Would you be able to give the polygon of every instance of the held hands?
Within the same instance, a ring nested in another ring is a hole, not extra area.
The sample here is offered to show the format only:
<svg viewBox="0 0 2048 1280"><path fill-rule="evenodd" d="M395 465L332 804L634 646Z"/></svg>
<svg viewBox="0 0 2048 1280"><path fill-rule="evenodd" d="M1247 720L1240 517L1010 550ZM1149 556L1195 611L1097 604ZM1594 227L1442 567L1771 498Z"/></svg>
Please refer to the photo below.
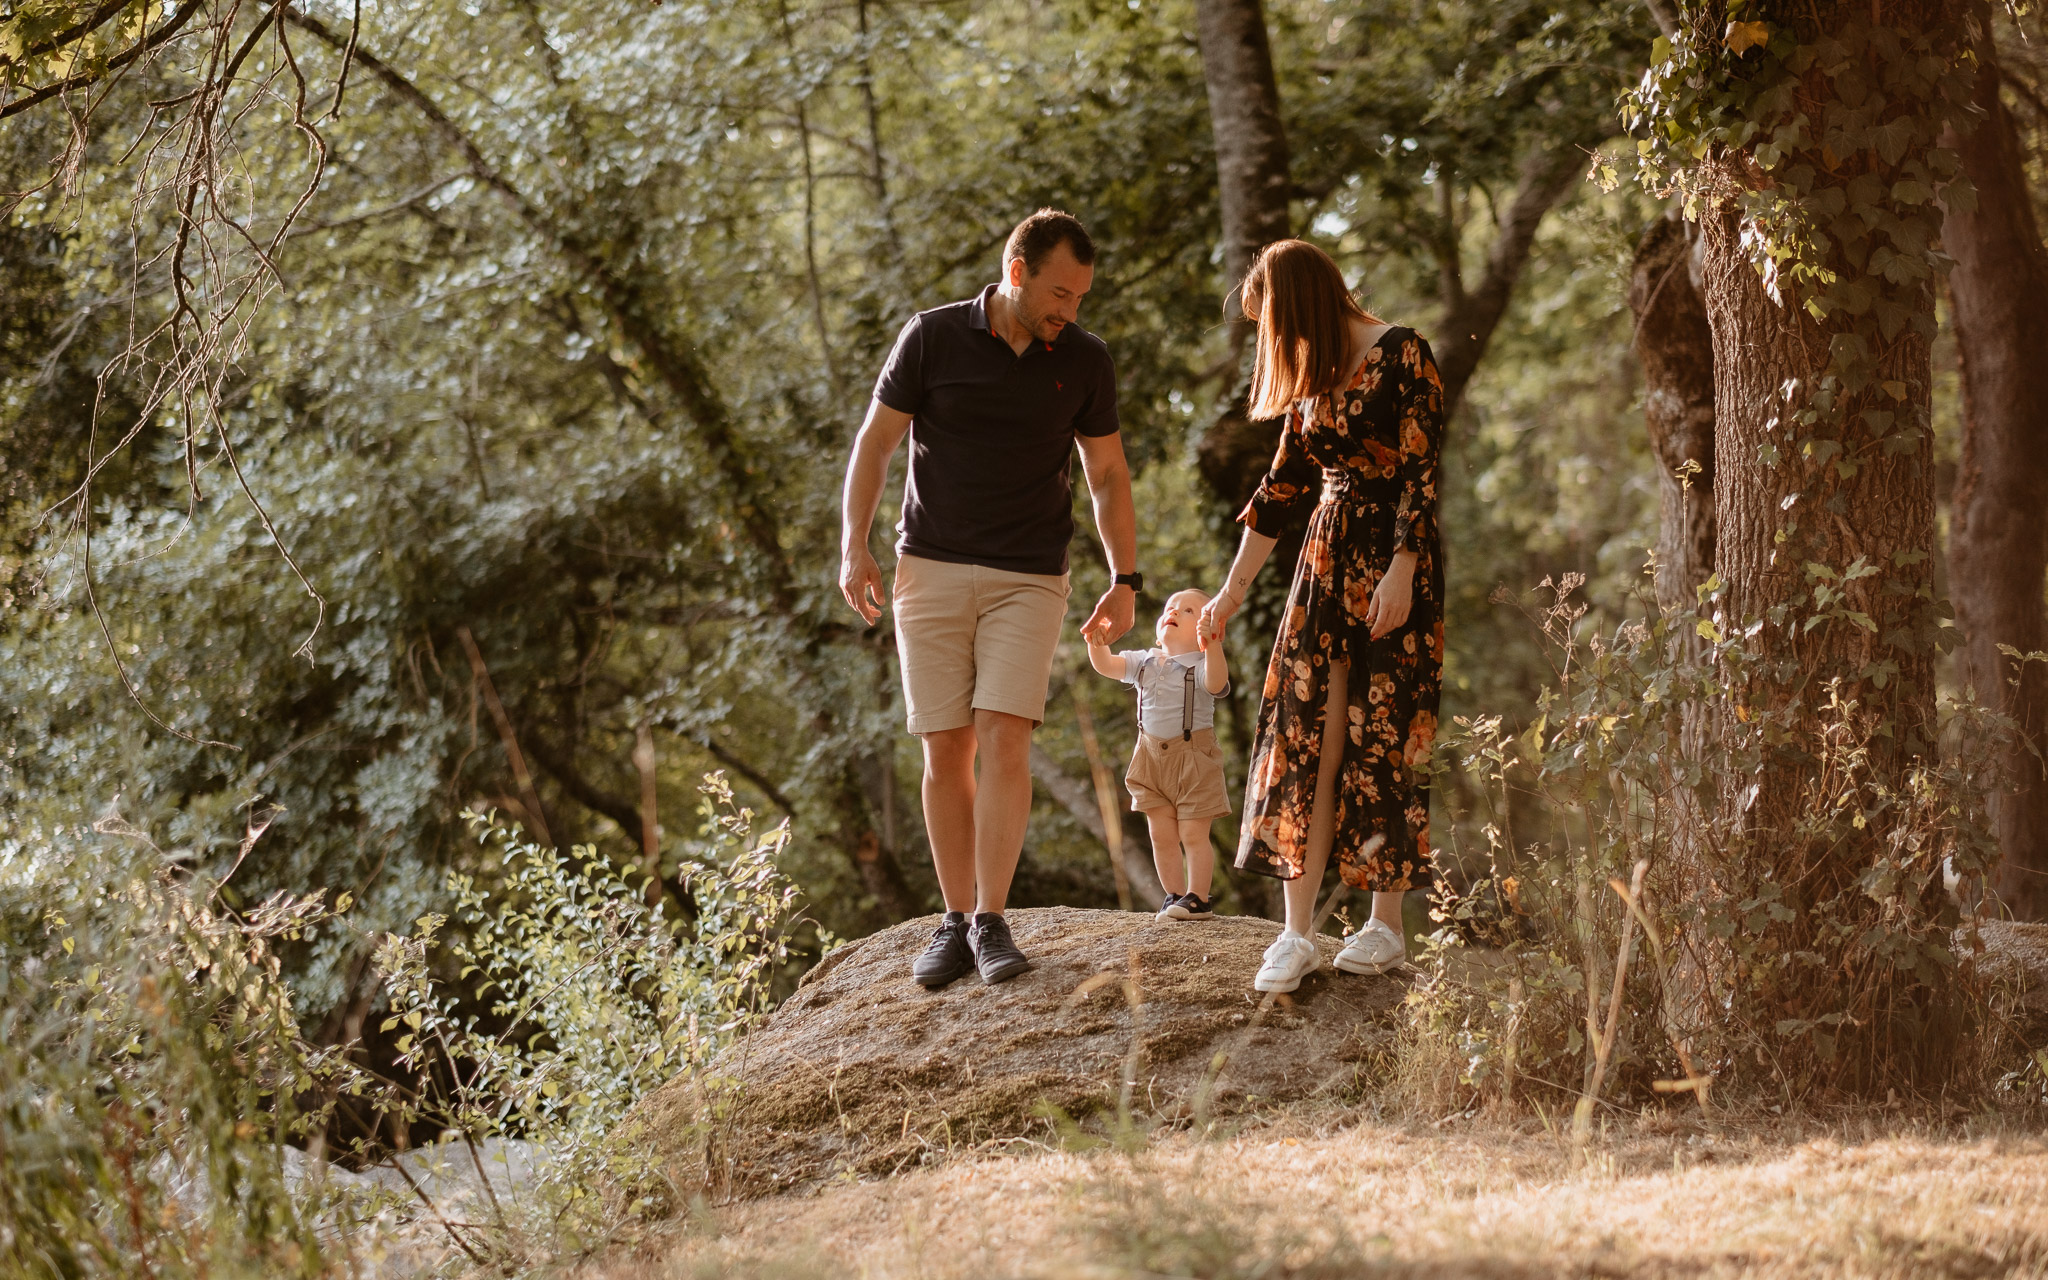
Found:
<svg viewBox="0 0 2048 1280"><path fill-rule="evenodd" d="M1412 583L1417 557L1413 551L1402 551L1393 556L1388 568L1371 594L1364 620L1370 628L1371 639L1378 640L1396 629L1408 620L1412 605Z"/></svg>
<svg viewBox="0 0 2048 1280"><path fill-rule="evenodd" d="M1213 644L1220 644L1228 621L1238 610L1242 602L1239 598L1233 596L1226 590L1212 597L1202 610L1198 620L1198 643L1204 652Z"/></svg>
<svg viewBox="0 0 2048 1280"><path fill-rule="evenodd" d="M1084 640L1092 644L1106 646L1129 631L1133 624L1135 608L1135 591L1128 585L1114 584L1100 599L1094 611L1080 629Z"/></svg>
<svg viewBox="0 0 2048 1280"><path fill-rule="evenodd" d="M875 623L885 606L881 573L871 553L863 545L847 548L843 555L839 578L839 586L846 601L870 626Z"/></svg>

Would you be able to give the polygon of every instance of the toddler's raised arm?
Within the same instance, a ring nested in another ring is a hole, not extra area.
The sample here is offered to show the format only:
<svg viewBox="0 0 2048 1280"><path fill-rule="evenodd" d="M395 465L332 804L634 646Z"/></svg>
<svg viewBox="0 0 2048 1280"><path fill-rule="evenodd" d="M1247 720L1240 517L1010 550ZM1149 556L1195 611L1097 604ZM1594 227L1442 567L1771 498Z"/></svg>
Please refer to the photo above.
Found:
<svg viewBox="0 0 2048 1280"><path fill-rule="evenodd" d="M1229 682L1228 660L1225 651L1223 638L1220 634L1209 638L1203 646L1203 686L1213 696L1219 696L1227 690Z"/></svg>
<svg viewBox="0 0 2048 1280"><path fill-rule="evenodd" d="M1120 680L1124 679L1127 673L1127 660L1113 653L1106 644L1100 643L1093 639L1084 637L1091 666L1100 674L1108 678Z"/></svg>

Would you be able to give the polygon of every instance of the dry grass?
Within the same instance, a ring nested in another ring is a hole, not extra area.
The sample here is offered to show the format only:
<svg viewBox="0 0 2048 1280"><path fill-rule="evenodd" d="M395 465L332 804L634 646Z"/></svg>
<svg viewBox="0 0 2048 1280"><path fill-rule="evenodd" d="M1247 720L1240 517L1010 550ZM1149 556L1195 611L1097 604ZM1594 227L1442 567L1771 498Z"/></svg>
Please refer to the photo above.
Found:
<svg viewBox="0 0 2048 1280"><path fill-rule="evenodd" d="M693 1280L715 1277L860 1277L864 1280L1092 1276L1296 1277L1381 1276L1965 1277L2048 1276L2048 1144L2040 1130L1984 1121L1942 1126L1875 1115L1824 1123L1763 1119L1715 1135L1663 1117L1629 1121L1597 1142L1591 1161L1575 1169L1568 1144L1537 1127L1460 1122L1438 1127L1347 1124L1355 1115L1332 1108L1271 1119L1209 1142L1176 1133L1140 1153L1039 1151L963 1161L887 1179L709 1209L633 1250L580 1267L577 1280Z"/></svg>

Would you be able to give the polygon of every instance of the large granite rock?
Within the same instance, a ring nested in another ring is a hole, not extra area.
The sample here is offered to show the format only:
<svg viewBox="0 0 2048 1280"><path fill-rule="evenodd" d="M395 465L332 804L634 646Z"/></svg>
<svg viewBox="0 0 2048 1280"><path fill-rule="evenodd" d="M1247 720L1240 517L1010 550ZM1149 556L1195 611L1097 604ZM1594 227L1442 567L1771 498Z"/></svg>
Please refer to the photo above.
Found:
<svg viewBox="0 0 2048 1280"><path fill-rule="evenodd" d="M1049 907L1010 912L1013 933L1035 968L1008 983L989 988L972 975L936 992L913 984L908 969L938 923L936 916L910 921L842 948L823 960L768 1022L726 1052L710 1074L733 1082L722 1095L682 1077L648 1097L634 1126L672 1161L681 1184L703 1177L736 1190L766 1191L846 1174L879 1175L964 1149L1113 1131L1122 1121L1127 1065L1131 1124L1144 1124L1355 1090L1390 1054L1397 1011L1409 987L1406 970L1375 978L1340 974L1326 966L1339 946L1333 937L1318 940L1327 964L1291 997L1267 999L1252 990L1251 979L1279 925L1250 917L1165 925L1136 913Z"/></svg>

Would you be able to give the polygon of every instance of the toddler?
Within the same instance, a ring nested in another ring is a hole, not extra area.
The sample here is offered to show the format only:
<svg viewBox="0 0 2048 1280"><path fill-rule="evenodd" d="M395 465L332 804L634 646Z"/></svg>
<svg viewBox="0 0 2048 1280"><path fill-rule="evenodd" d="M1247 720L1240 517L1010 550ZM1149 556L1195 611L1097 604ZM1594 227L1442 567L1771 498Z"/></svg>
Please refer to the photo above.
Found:
<svg viewBox="0 0 2048 1280"><path fill-rule="evenodd" d="M1143 813L1149 825L1156 870L1166 895L1157 917L1161 920L1205 920L1214 917L1210 894L1214 863L1209 834L1211 821L1230 812L1221 751L1214 741L1213 722L1215 699L1228 692L1228 669L1221 638L1199 636L1200 614L1209 597L1191 588L1168 597L1154 628L1159 648L1111 653L1107 646L1087 637L1090 664L1101 674L1137 686L1139 738L1126 777L1134 811Z"/></svg>

